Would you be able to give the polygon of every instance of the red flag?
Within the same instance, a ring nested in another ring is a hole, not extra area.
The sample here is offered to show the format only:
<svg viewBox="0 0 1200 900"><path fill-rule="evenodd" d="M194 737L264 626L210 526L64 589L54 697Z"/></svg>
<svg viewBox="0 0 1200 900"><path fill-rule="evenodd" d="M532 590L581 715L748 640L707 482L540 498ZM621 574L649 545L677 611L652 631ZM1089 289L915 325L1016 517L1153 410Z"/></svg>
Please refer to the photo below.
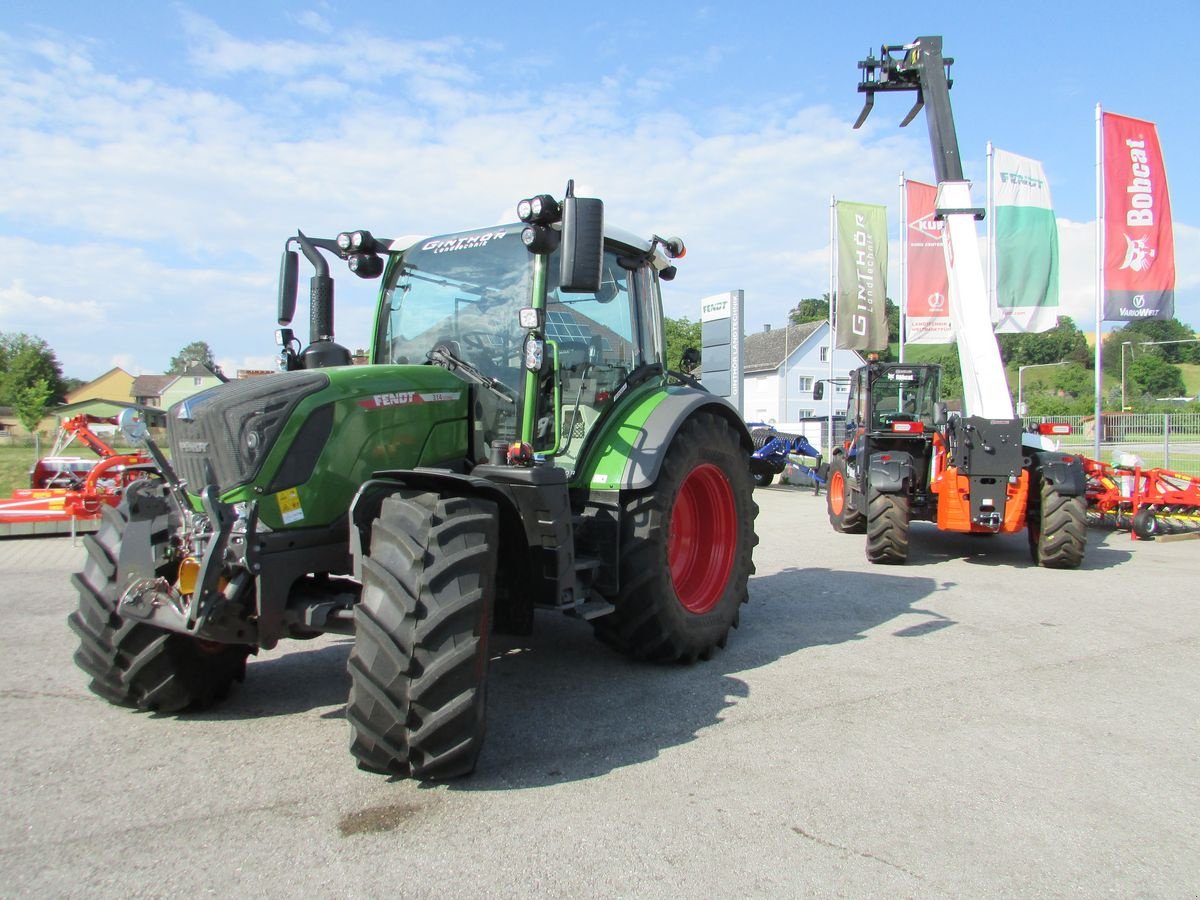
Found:
<svg viewBox="0 0 1200 900"><path fill-rule="evenodd" d="M944 222L934 219L936 187L907 179L905 183L907 215L906 229L907 309L906 343L950 343L953 339L948 302L948 283L943 245Z"/></svg>
<svg viewBox="0 0 1200 900"><path fill-rule="evenodd" d="M1126 321L1148 318L1172 319L1175 273L1173 235L1166 175L1155 125L1147 121L1103 113L1104 319Z"/></svg>

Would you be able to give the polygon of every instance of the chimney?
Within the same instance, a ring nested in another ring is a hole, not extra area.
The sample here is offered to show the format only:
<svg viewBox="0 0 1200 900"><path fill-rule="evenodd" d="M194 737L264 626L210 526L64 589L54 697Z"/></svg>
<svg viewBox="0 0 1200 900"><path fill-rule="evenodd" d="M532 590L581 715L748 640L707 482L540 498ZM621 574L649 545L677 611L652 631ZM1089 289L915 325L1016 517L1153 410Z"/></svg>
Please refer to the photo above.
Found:
<svg viewBox="0 0 1200 900"><path fill-rule="evenodd" d="M763 333L770 333L771 329L771 325L766 323L763 327Z"/></svg>

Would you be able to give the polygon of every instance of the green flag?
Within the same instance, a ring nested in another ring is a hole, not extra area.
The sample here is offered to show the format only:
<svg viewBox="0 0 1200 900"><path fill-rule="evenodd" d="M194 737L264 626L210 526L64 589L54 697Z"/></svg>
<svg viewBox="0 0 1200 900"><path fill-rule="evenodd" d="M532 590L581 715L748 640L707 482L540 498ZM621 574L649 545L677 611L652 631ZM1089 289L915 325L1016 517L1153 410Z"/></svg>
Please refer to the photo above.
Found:
<svg viewBox="0 0 1200 900"><path fill-rule="evenodd" d="M886 208L881 205L850 203L838 201L836 207L838 249L836 321L836 349L882 350L889 344L886 310L887 237Z"/></svg>
<svg viewBox="0 0 1200 900"><path fill-rule="evenodd" d="M1056 326L1059 310L1059 255L1057 225L1051 202L1050 191L1040 162L996 149L994 157L993 187L996 282L996 332L1001 333L1025 333L1046 331Z"/></svg>

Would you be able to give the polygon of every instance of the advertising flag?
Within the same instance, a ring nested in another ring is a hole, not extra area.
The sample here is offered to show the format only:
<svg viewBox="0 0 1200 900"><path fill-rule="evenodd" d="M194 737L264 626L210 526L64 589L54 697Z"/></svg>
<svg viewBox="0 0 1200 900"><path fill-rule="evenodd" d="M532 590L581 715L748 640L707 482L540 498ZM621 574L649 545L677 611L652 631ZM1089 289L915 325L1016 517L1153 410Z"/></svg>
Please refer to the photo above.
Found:
<svg viewBox="0 0 1200 900"><path fill-rule="evenodd" d="M879 205L850 203L838 201L836 207L838 261L837 266L836 349L883 350L888 345L888 329L886 311L887 233L885 206Z"/></svg>
<svg viewBox="0 0 1200 900"><path fill-rule="evenodd" d="M996 333L1025 333L1046 331L1056 326L1059 312L1059 250L1057 225L1051 202L1049 186L1040 162L997 149L994 153L992 195L993 199L993 253L996 291L994 316Z"/></svg>
<svg viewBox="0 0 1200 900"><path fill-rule="evenodd" d="M907 216L905 235L907 298L905 343L914 344L950 344L954 339L949 312L949 291L943 244L945 223L935 218L936 186L906 179L905 184Z"/></svg>
<svg viewBox="0 0 1200 900"><path fill-rule="evenodd" d="M1155 125L1149 122L1103 112L1103 291L1105 320L1128 321L1143 319L1168 319L1174 316L1174 292L1175 272L1172 222L1165 170Z"/></svg>

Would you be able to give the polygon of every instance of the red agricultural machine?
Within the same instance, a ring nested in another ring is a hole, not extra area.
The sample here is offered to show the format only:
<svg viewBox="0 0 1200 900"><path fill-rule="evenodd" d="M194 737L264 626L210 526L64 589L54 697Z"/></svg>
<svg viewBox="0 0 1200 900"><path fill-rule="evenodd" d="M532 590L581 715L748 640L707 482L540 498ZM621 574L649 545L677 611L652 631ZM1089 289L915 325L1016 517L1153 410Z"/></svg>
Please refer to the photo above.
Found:
<svg viewBox="0 0 1200 900"><path fill-rule="evenodd" d="M1152 539L1157 535L1200 534L1200 478L1160 468L1144 468L1140 465L1112 465L1086 458L1083 465L1087 476L1088 521L1131 531L1136 539Z"/></svg>
<svg viewBox="0 0 1200 900"><path fill-rule="evenodd" d="M0 537L10 536L64 534L96 530L103 505L116 506L126 485L141 475L151 459L143 453L122 454L113 449L91 427L100 423L115 424L115 420L85 415L80 415L62 421L52 454L37 460L30 471L29 487L15 490L9 499L0 499ZM100 459L64 455L64 451L76 440L95 453Z"/></svg>

